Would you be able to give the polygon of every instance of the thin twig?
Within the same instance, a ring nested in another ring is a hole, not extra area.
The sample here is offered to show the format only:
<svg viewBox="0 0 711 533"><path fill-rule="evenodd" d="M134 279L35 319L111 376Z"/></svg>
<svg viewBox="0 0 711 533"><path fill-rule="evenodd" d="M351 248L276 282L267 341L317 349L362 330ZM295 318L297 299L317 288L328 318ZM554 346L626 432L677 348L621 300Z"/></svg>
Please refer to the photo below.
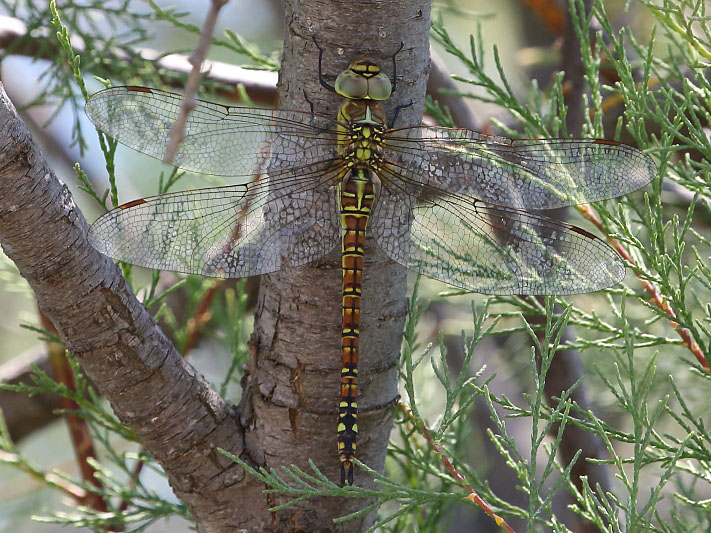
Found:
<svg viewBox="0 0 711 533"><path fill-rule="evenodd" d="M57 489L65 495L77 502L81 504L86 503L87 495L87 490L80 486L75 484L53 472L48 472L34 468L30 465L22 461L20 455L2 450L0 450L0 462L5 464L14 466L38 481L45 483Z"/></svg>
<svg viewBox="0 0 711 533"><path fill-rule="evenodd" d="M59 400L56 395L47 393L28 395L0 389L0 410L3 414L12 441L17 442L35 430L41 428L58 418L56 411L60 408ZM8 385L31 384L35 364L42 372L54 377L46 345L39 343L19 355L0 365L0 383Z"/></svg>
<svg viewBox="0 0 711 533"><path fill-rule="evenodd" d="M481 125L472 111L463 98L457 94L458 90L446 68L442 60L435 50L431 47L430 52L431 59L430 66L430 72L427 84L427 93L437 100L442 106L446 106L455 119L457 127L462 127L477 131L482 130Z"/></svg>
<svg viewBox="0 0 711 533"><path fill-rule="evenodd" d="M221 279L216 281L212 287L206 291L199 302L193 315L188 320L188 336L181 355L186 359L190 352L197 344L202 334L204 327L212 317L210 309L216 295L224 288L225 280ZM241 238L243 226L247 214L249 210L250 203L248 200L238 214L239 223L236 227L231 240L225 249L225 252ZM134 470L134 477L129 484L132 488L135 484L134 479L137 479L143 467L143 461L138 461ZM254 176L252 183L258 183L263 177L260 173Z"/></svg>
<svg viewBox="0 0 711 533"><path fill-rule="evenodd" d="M90 462L98 460L93 438L90 433L86 420L74 414L69 414L79 410L79 405L72 399L68 397L60 397L60 406L66 411L65 417L76 459L83 480L97 488L96 492L86 491L79 503L87 505L100 512L108 511L108 505L100 493L103 488L103 484L97 476L97 472ZM56 380L65 385L71 392L76 392L76 385L73 371L65 354L65 346L56 342L48 341L47 343L50 359ZM54 325L44 313L40 311L40 319L43 327L54 335L58 334Z"/></svg>
<svg viewBox="0 0 711 533"><path fill-rule="evenodd" d="M144 462L141 460L139 460L134 467L131 479L129 483L129 488L132 490L136 485L136 481L140 475L144 467ZM118 512L122 513L126 511L131 503L131 500L125 499L127 500L123 500L119 507Z"/></svg>
<svg viewBox="0 0 711 533"><path fill-rule="evenodd" d="M200 36L198 45L189 58L192 68L187 81L183 97L183 101L175 123L171 129L169 136L169 142L162 162L172 164L179 147L185 136L185 128L189 114L196 106L196 96L199 84L201 67L209 48L219 12L228 0L212 0Z"/></svg>
<svg viewBox="0 0 711 533"><path fill-rule="evenodd" d="M594 224L600 231L606 235L608 241L628 263L632 265L633 271L651 298L652 303L668 315L671 324L676 330L684 342L684 346L689 349L701 365L707 372L711 372L711 368L708 361L700 347L693 338L689 329L681 327L676 320L676 313L669 303L650 281L643 279L642 272L630 254L626 249L618 240L611 237L605 230L600 219L589 205L576 206L583 216Z"/></svg>
<svg viewBox="0 0 711 533"><path fill-rule="evenodd" d="M474 503L496 522L498 526L510 533L515 533L513 529L508 525L502 517L496 514L493 510L477 493L473 488L456 469L439 445L435 442L430 432L424 423L418 421L408 406L400 401L397 405L415 427L420 430L432 448L439 456L445 468L469 493L465 499Z"/></svg>
<svg viewBox="0 0 711 533"><path fill-rule="evenodd" d="M212 316L210 309L215 297L221 290L225 282L223 279L217 279L211 288L207 290L201 299L192 317L188 319L188 333L186 343L183 349L183 357L187 357L189 353L197 344L201 337L204 326L208 323Z"/></svg>
<svg viewBox="0 0 711 533"><path fill-rule="evenodd" d="M188 321L188 337L183 352L183 357L187 357L188 353L197 343L201 335L203 327L211 319L210 307L215 297L224 286L225 280L216 280L215 284L204 294L196 309L195 313ZM245 203L237 214L236 220L238 221L233 232L231 240L226 244L222 252L222 256L226 256L233 252L233 247L239 242L243 235L244 226L251 204L248 196ZM252 186L264 179L264 174L258 173L253 176ZM261 167L265 165L268 157L268 153L264 152Z"/></svg>
<svg viewBox="0 0 711 533"><path fill-rule="evenodd" d="M219 61L207 60L204 63L204 76L210 80L236 89L218 89L217 94L224 98L237 101L241 99L237 86L243 86L252 101L259 104L272 105L276 97L277 72L263 70L252 70ZM159 74L163 70L177 74L189 74L191 66L188 56L180 54L165 55L159 51L148 48L136 48L128 52L121 48L115 47L109 49L104 58L103 68L111 73L113 64L122 61L130 62L140 60L154 63ZM51 59L58 51L53 47L44 45L39 38L32 40L27 40L27 28L20 20L12 17L0 16L0 49L12 48L12 54L37 59ZM184 85L174 76L161 76L161 81L170 86L178 88ZM76 52L80 54L86 51L85 43L78 39L73 45Z"/></svg>

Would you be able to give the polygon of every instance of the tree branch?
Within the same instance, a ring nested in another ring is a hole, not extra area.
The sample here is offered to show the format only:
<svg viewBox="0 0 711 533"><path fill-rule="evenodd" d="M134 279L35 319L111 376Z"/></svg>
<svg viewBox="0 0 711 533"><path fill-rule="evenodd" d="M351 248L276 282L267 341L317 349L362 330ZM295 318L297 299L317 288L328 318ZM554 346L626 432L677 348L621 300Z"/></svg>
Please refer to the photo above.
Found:
<svg viewBox="0 0 711 533"><path fill-rule="evenodd" d="M457 127L466 128L477 131L481 131L481 124L463 98L457 95L458 90L446 69L445 65L434 49L430 48L431 60L431 66L430 73L427 84L427 93L439 102L441 106L446 106L455 120Z"/></svg>
<svg viewBox="0 0 711 533"><path fill-rule="evenodd" d="M310 458L331 481L341 476L336 444L340 370L342 279L340 259L334 252L315 265L291 268L262 276L249 366L244 378L245 392L241 403L251 456L262 457L266 468L291 463L307 469ZM388 118L396 106L415 102L400 113L397 125L405 126L421 122L429 63L429 1L402 2L394 0L366 3L338 0L326 3L302 0L292 0L286 4L284 53L280 75L280 104L286 109L310 111L306 95L319 114L336 117L342 99L322 88L317 77L318 53L311 36L316 35L323 52L324 77L331 81L355 59L368 57L379 63L391 77L392 56L404 41L405 45L397 57L397 91L384 104ZM358 459L382 473L392 424L392 406L397 393L397 373L406 308L406 269L388 259L372 239L366 236L361 317L358 391ZM278 518L278 527L297 525L306 531L317 531L324 518L334 518L363 508L368 502L346 498L331 500L318 499L300 503ZM360 531L372 524L376 515L372 512L345 523L340 530L333 526L328 531ZM357 469L355 484L373 488L373 482ZM287 496L273 494L274 505L286 502Z"/></svg>
<svg viewBox="0 0 711 533"><path fill-rule="evenodd" d="M208 52L220 9L226 4L228 0L212 0L202 29L197 47L188 58L191 68L184 91L182 103L175 122L169 134L169 141L162 161L167 164L172 164L179 147L185 136L185 128L189 114L196 106L196 96L199 85L201 68Z"/></svg>
<svg viewBox="0 0 711 533"><path fill-rule="evenodd" d="M219 95L227 99L237 101L241 99L237 85L244 86L249 96L255 103L272 106L276 97L276 85L278 74L270 71L245 69L228 63L206 60L203 74L205 78L235 88L218 91ZM51 59L61 52L54 37L44 42L27 35L27 29L23 22L13 17L0 16L0 48L5 49L12 48L12 54L21 55L38 59ZM158 68L174 73L187 75L192 67L189 60L185 55L177 54L163 55L158 51L146 48L137 48L133 56L122 49L114 48L106 55L103 67L111 72L115 61L133 61L137 59L155 63ZM172 77L165 77L163 81L168 85L177 88L182 88L185 82ZM86 49L84 42L73 42L73 47L77 53L84 53Z"/></svg>
<svg viewBox="0 0 711 533"><path fill-rule="evenodd" d="M86 240L87 223L76 207L67 188L59 182L35 146L0 84L0 125L3 136L0 142L0 244L36 293L38 304L55 325L66 344L100 392L109 400L118 418L132 429L165 470L176 495L188 505L201 531L226 531L238 524L261 524L268 518L266 502L260 487L246 478L242 469L215 451L217 447L228 449L238 456L244 453L243 432L236 413L176 351L132 293L116 265L93 249Z"/></svg>

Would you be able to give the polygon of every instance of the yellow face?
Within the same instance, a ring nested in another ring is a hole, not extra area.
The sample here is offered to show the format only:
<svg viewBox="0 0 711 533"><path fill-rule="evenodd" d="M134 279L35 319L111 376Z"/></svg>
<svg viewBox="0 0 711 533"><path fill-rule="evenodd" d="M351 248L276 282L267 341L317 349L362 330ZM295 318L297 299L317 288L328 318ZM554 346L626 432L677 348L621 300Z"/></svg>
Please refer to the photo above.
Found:
<svg viewBox="0 0 711 533"><path fill-rule="evenodd" d="M340 73L337 78L334 86L337 93L346 98L353 99L368 99L381 101L389 98L392 91L390 80L385 74L381 72L379 66L371 60L363 59L351 63L348 69Z"/></svg>

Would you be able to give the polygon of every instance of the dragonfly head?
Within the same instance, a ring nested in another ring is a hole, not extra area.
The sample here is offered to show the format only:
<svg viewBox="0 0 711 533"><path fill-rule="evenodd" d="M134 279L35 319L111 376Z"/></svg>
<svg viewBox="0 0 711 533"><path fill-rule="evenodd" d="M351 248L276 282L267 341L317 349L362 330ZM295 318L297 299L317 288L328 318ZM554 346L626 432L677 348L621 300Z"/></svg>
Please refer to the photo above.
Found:
<svg viewBox="0 0 711 533"><path fill-rule="evenodd" d="M335 84L335 89L337 93L346 98L353 99L366 99L382 101L387 99L391 96L392 88L391 83L388 77L381 71L379 66L374 61L367 59L363 59L352 62L348 69L340 73L337 78Z"/></svg>

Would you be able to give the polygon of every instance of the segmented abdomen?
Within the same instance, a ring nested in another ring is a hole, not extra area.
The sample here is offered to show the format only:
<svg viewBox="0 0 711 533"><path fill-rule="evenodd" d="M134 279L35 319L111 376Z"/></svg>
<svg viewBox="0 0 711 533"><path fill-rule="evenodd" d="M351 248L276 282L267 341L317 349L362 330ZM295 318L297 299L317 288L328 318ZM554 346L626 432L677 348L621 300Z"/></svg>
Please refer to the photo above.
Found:
<svg viewBox="0 0 711 533"><path fill-rule="evenodd" d="M353 469L352 460L356 453L357 421L357 373L359 346L359 332L363 261L366 229L374 199L374 191L369 169L365 168L355 167L341 185L340 203L342 226L342 270L343 282L342 305L342 352L341 393L339 405L338 440L338 450L341 463L341 484L353 484Z"/></svg>

